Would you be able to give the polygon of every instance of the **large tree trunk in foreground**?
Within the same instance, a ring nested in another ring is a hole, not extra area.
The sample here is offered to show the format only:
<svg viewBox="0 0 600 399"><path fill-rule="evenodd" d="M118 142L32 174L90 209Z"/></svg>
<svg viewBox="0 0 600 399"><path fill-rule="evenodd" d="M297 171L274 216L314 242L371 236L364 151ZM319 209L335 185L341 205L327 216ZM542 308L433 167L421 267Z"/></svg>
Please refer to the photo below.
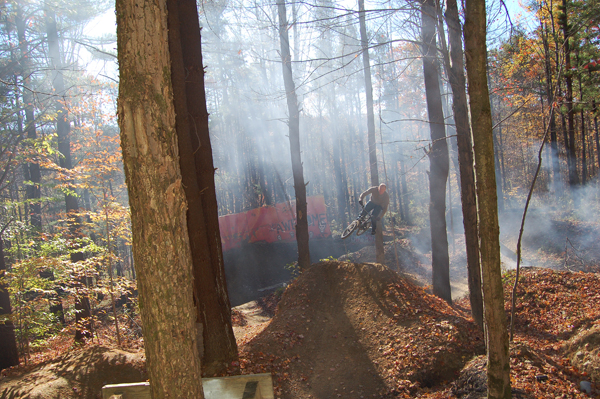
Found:
<svg viewBox="0 0 600 399"><path fill-rule="evenodd" d="M193 267L186 220L187 204L180 171L175 110L171 77L171 62L168 43L167 7L166 0L140 5L136 0L118 0L116 4L120 77L118 111L125 173L128 187L132 224L133 251L140 295L140 312L142 316L147 364L153 398L203 398L201 378L201 362L197 346L196 315L193 298Z"/></svg>
<svg viewBox="0 0 600 399"><path fill-rule="evenodd" d="M453 94L453 111L456 128L460 178L460 186L467 258L469 297L474 320L483 330L483 302L481 286L481 272L480 268L476 195L471 133L468 117L468 107L466 94L462 42L462 29L460 23L457 4L456 0L448 0L446 15L449 35L451 64L448 69L448 74Z"/></svg>
<svg viewBox="0 0 600 399"><path fill-rule="evenodd" d="M206 106L202 60L200 31L195 0L169 0L168 8L174 12L169 14L169 25L177 26L176 15L180 29L169 29L169 35L172 67L172 77L177 120L177 128L179 143L181 173L188 203L187 223L194 266L194 294L197 310L197 322L201 339L198 345L202 362L203 376L225 375L229 365L238 359L237 347L231 323L230 304L226 286L219 227L212 152L208 126L208 114Z"/></svg>
<svg viewBox="0 0 600 399"><path fill-rule="evenodd" d="M429 181L430 193L430 203L429 208L432 245L432 277L433 293L451 304L451 291L449 275L449 260L447 234L445 214L446 206L446 186L449 168L449 161L447 144L445 134L445 126L439 82L436 52L436 12L433 0L425 0L422 4L422 38L423 66L429 123L432 145L429 153L430 167Z"/></svg>
<svg viewBox="0 0 600 399"><path fill-rule="evenodd" d="M4 321L2 320L4 316L10 316L12 312L8 287L4 280L6 268L6 262L5 264L3 241L0 236L0 370L14 366L19 364L19 359L15 333L14 330L14 324L9 320Z"/></svg>
<svg viewBox="0 0 600 399"><path fill-rule="evenodd" d="M310 266L309 238L307 214L306 187L304 181L303 170L300 147L299 112L291 65L291 60L285 0L278 0L279 30L283 75L287 101L289 116L289 133L290 147L294 185L296 198L296 236L297 240L299 257L298 261L300 269L303 270Z"/></svg>
<svg viewBox="0 0 600 399"><path fill-rule="evenodd" d="M466 19L464 31L467 73L475 157L481 253L485 325L487 353L488 398L508 399L511 397L507 324L506 320L501 272L498 215L491 112L487 80L486 35L486 19L485 0L466 0Z"/></svg>

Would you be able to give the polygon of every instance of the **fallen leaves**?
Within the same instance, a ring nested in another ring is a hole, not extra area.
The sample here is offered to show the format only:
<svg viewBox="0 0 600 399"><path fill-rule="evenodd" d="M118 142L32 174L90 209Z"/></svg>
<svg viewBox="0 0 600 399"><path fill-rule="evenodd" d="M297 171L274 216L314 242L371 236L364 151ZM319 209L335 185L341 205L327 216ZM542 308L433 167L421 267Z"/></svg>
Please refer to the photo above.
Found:
<svg viewBox="0 0 600 399"><path fill-rule="evenodd" d="M355 279L365 279L365 273L338 266L335 279L329 282L339 297L314 291L319 289L317 280L297 281L292 285L296 288L285 293L286 303L278 317L286 322L275 324L241 345L241 359L245 359L244 373L271 371L275 378L277 397L282 399L316 397L320 382L335 386L345 382L344 397L370 397L403 398L438 398L459 397L482 388L482 384L470 386L455 377L433 379L433 386L426 386L421 382L425 374L448 367L447 363L460 360L463 364L482 351L482 335L470 320L468 298L452 306L402 279L391 279L383 287L371 282L370 294L378 298L377 307L363 296ZM580 398L589 397L579 389L580 381L590 378L587 372L572 364L565 351L565 342L580 330L599 323L600 280L596 274L560 272L544 269L523 270L518 292L515 341L511 346L511 378L514 396L525 398ZM354 386L347 376L356 369L371 379L379 379L385 384L377 388L362 383ZM479 375L479 380L485 385L485 355L481 357L470 372ZM353 333L343 329L335 315L343 312L354 327ZM327 358L319 357L327 346L339 348L325 354ZM512 286L509 275L506 282L507 299ZM348 297L342 295L347 286L353 294ZM319 275L323 279L332 279L333 275ZM355 350L364 351L366 356L356 354ZM318 356L325 364L313 361ZM318 323L307 323L308 319L318 320ZM594 356L600 361L600 352Z"/></svg>

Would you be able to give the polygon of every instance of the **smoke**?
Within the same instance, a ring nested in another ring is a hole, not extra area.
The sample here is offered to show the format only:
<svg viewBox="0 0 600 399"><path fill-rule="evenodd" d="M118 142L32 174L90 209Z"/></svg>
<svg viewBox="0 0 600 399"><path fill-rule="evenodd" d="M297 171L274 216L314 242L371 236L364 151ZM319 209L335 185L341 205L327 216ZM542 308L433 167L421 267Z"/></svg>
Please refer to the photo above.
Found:
<svg viewBox="0 0 600 399"><path fill-rule="evenodd" d="M288 115L280 62L278 24L276 9L272 4L214 1L201 6L204 64L207 69L206 84L214 158L217 169L217 187L221 214L240 212L294 198L287 123ZM325 2L318 7L296 4L288 6L288 20L293 23L289 30L293 72L301 114L300 119L302 159L308 195L324 195L331 212L332 220L343 222L338 210L344 210L348 219L357 211L354 197L370 185L366 133L366 111L364 107L364 82L360 52L357 15L330 7ZM411 160L421 139L415 120L423 120L420 63L414 62L419 50L413 46L385 44L392 37L382 32L376 36L380 45L372 50L375 95L378 109L381 134L378 139L386 154L379 154L380 180L384 180L383 158L392 165L390 172L396 179L399 157L404 157L409 174L421 158ZM345 198L339 198L339 185L347 187ZM377 12L392 16L392 12L383 10Z"/></svg>
<svg viewBox="0 0 600 399"><path fill-rule="evenodd" d="M217 188L220 214L225 215L294 199L287 124L288 114L281 69L277 13L274 5L223 0L205 3L200 8L211 136L217 176ZM360 50L357 15L351 10L337 10L325 1L316 6L296 3L288 6L289 33L293 72L300 109L301 149L307 195L324 195L334 234L358 214L357 196L370 185L366 130L365 90ZM408 40L418 40L418 33L397 28L414 19L400 12L381 10L370 14L368 30L372 39L370 51L375 105L377 151L380 180L388 184L392 200L388 217L394 217L396 224L409 220L422 228L412 238L415 247L424 254L432 250L428 224L428 158L425 154L430 144L419 47ZM578 222L589 216L589 211L576 205L599 202L592 186L579 189L575 198L561 195L564 179L555 182L550 163L545 160L537 182L523 237L523 265L548 265L559 268L566 249L579 254L596 239L595 230L585 228ZM537 165L537 155L540 143L530 137L521 145L512 145L518 132L507 128L498 133L502 152L498 154L499 184L502 189L500 223L502 262L507 269L516 266L516 246L525 199ZM447 226L459 235L463 232L460 193L453 168L450 177L453 185L448 203ZM456 258L463 262L460 245L456 245ZM274 285L274 281L263 281L262 286ZM243 262L243 254L234 261ZM572 216L573 222L562 222ZM389 24L376 24L385 19Z"/></svg>

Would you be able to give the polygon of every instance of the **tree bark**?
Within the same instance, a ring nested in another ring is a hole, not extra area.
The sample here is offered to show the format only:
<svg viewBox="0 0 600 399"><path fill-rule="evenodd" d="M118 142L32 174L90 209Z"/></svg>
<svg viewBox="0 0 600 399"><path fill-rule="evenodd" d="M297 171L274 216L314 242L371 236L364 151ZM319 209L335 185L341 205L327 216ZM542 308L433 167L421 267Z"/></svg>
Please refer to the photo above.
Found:
<svg viewBox="0 0 600 399"><path fill-rule="evenodd" d="M592 112L594 116L594 125L595 129L594 133L596 150L597 162L597 166L600 171L600 144L599 129L598 124L597 107L596 102L593 98L592 100Z"/></svg>
<svg viewBox="0 0 600 399"><path fill-rule="evenodd" d="M133 252L140 295L140 312L142 317L149 378L153 398L203 398L200 355L198 351L196 329L196 310L193 303L193 267L186 219L187 203L180 173L176 119L171 76L171 62L168 43L167 0L141 4L134 0L118 0L116 4L119 70L120 74L118 112L123 158L131 211Z"/></svg>
<svg viewBox="0 0 600 399"><path fill-rule="evenodd" d="M0 317L0 370L14 366L19 364L19 359L15 333L14 330L14 325L11 320L2 321L2 318ZM0 236L0 316L10 316L12 314L12 310L10 302L10 296L8 290L8 286L4 279L7 268L5 262L3 241Z"/></svg>
<svg viewBox="0 0 600 399"><path fill-rule="evenodd" d="M310 259L306 193L306 187L304 180L299 137L300 133L299 128L299 111L295 86L293 79L291 64L291 60L285 0L278 0L277 4L279 20L279 31L282 65L284 82L289 115L289 135L293 177L296 200L296 236L298 248L298 263L301 270L307 269L311 264Z"/></svg>
<svg viewBox="0 0 600 399"><path fill-rule="evenodd" d="M359 10L359 27L361 39L362 55L365 84L367 119L368 149L369 153L370 181L371 186L379 186L378 168L376 149L375 130L373 101L373 92L370 68L370 63L368 39L366 28L366 21L364 4L364 0L358 0ZM376 261L379 263L385 263L385 259L383 241L383 219L377 225L375 241L376 251Z"/></svg>
<svg viewBox="0 0 600 399"><path fill-rule="evenodd" d="M582 164L581 183L584 187L587 183L587 175L588 171L587 160L587 137L585 124L585 115L583 105L580 110L581 130L581 134ZM583 103L584 105L582 82L581 74L578 75L579 93L579 99L582 105ZM577 63L579 63L579 55L577 55Z"/></svg>
<svg viewBox="0 0 600 399"><path fill-rule="evenodd" d="M405 220L407 225L412 225L412 219L409 210L409 193L407 185L406 174L406 170L404 164L404 156L405 155L401 154L400 161L400 170L401 176L402 181L401 182L403 201Z"/></svg>
<svg viewBox="0 0 600 399"><path fill-rule="evenodd" d="M194 269L194 296L196 303L198 328L202 338L199 343L203 376L225 375L229 365L237 359L237 347L231 323L231 311L226 285L218 219L218 209L214 179L214 167L208 125L208 115L204 87L204 70L202 65L201 38L195 0L168 0L169 18L169 46L171 58L171 75L173 87L182 179L188 203L187 224Z"/></svg>
<svg viewBox="0 0 600 399"><path fill-rule="evenodd" d="M362 52L362 56L365 84L367 119L368 148L369 154L370 176L371 185L375 186L379 185L376 150L375 129L373 103L373 96L372 81L370 69L370 59L365 17L364 0L358 0L359 10L359 20Z"/></svg>
<svg viewBox="0 0 600 399"><path fill-rule="evenodd" d="M508 339L501 272L498 215L491 112L487 79L486 34L486 13L484 0L466 0L466 13L464 33L467 71L476 172L482 271L485 326L487 353L488 398L511 398Z"/></svg>
<svg viewBox="0 0 600 399"><path fill-rule="evenodd" d="M346 211L346 198L347 186L344 185L344 180L342 174L340 151L341 141L336 135L333 141L333 165L335 176L335 182L337 194L337 217L342 226L347 226Z"/></svg>
<svg viewBox="0 0 600 399"><path fill-rule="evenodd" d="M481 288L481 273L479 255L478 229L476 195L471 134L468 117L468 107L466 94L462 42L462 29L459 18L457 0L447 0L446 18L448 26L451 64L448 68L448 75L453 94L453 111L456 128L460 178L460 186L467 258L469 297L474 320L483 330L483 300Z"/></svg>
<svg viewBox="0 0 600 399"><path fill-rule="evenodd" d="M449 273L449 262L447 232L445 215L446 205L446 189L449 167L448 149L445 134L445 126L439 82L436 52L436 10L433 0L424 0L422 4L421 15L423 66L430 131L432 144L429 154L430 166L429 182L430 194L430 203L429 208L432 245L432 276L433 294L451 303L451 293Z"/></svg>

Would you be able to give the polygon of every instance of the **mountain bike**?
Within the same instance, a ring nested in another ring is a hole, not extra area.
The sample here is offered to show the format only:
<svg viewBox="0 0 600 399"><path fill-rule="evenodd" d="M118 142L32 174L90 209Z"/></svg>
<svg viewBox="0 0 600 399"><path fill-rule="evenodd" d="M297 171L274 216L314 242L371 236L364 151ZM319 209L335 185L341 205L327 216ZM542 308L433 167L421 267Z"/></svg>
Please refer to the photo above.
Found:
<svg viewBox="0 0 600 399"><path fill-rule="evenodd" d="M361 216L357 219L351 222L344 230L341 235L341 238L344 239L351 235L355 230L357 236L364 234L371 226L371 211L365 215Z"/></svg>

